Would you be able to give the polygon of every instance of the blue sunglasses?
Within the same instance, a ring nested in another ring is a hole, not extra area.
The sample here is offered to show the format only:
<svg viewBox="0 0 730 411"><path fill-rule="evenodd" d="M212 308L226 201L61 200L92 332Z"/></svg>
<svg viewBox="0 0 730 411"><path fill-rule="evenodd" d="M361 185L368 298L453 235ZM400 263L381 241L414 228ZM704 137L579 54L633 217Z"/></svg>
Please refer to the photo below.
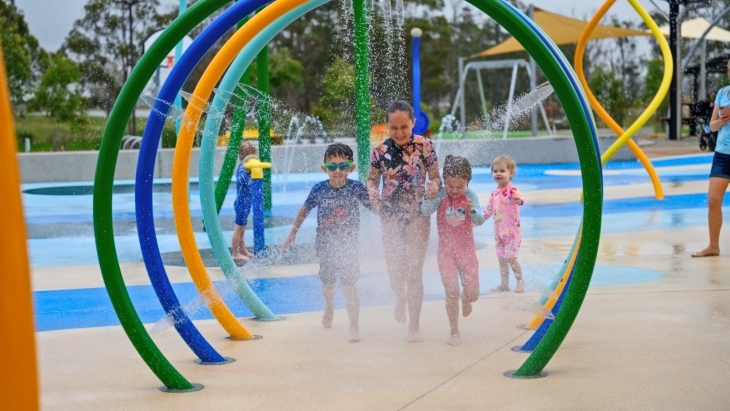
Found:
<svg viewBox="0 0 730 411"><path fill-rule="evenodd" d="M326 170L334 172L334 171L339 170L345 171L349 169L352 165L354 163L350 162L344 162L340 163L325 163L324 166Z"/></svg>

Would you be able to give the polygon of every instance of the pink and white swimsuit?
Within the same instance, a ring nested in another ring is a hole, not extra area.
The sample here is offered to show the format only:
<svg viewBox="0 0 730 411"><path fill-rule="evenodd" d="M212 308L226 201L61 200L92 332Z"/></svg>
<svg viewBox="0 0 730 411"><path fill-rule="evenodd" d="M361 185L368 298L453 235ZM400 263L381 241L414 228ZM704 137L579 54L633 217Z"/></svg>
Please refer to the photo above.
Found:
<svg viewBox="0 0 730 411"><path fill-rule="evenodd" d="M509 183L503 188L497 188L491 194L483 214L485 220L494 214L494 231L496 252L498 257L509 258L516 258L520 247L521 239L520 217L519 206L524 203L524 198L518 189Z"/></svg>

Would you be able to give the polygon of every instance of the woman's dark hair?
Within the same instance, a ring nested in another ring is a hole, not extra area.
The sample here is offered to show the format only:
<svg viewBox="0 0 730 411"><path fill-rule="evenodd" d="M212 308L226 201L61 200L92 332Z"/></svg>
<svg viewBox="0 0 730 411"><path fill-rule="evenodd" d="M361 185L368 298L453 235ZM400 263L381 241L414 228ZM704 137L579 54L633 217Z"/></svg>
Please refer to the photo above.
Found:
<svg viewBox="0 0 730 411"><path fill-rule="evenodd" d="M465 157L451 155L447 155L444 160L443 177L457 177L465 179L468 182L472 179L472 170L469 162Z"/></svg>
<svg viewBox="0 0 730 411"><path fill-rule="evenodd" d="M334 143L328 146L324 154L324 161L326 162L328 157L341 157L346 159L349 161L354 161L353 151L348 145L341 143Z"/></svg>
<svg viewBox="0 0 730 411"><path fill-rule="evenodd" d="M413 109L411 105L404 101L394 101L389 104L386 109L386 124L389 118L389 114L392 114L399 111L404 112L408 114L410 119L413 120L415 119L415 114Z"/></svg>

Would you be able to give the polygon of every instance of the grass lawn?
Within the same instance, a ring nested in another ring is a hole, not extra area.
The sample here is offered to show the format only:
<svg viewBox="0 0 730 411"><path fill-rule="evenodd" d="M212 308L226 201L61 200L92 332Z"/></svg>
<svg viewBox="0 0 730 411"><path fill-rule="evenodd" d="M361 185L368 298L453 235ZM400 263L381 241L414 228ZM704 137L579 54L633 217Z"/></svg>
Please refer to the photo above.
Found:
<svg viewBox="0 0 730 411"><path fill-rule="evenodd" d="M464 139L501 139L503 136L503 131L467 131ZM527 130L510 130L507 134L507 138L522 138L531 137L532 135L531 131ZM442 139L446 140L455 139L462 139L462 134L458 132L442 134ZM540 130L537 135L544 135L547 133L543 130ZM432 138L437 139L438 133L432 134Z"/></svg>
<svg viewBox="0 0 730 411"><path fill-rule="evenodd" d="M17 152L25 152L24 137L30 137L32 152L47 151L99 150L107 119L102 117L89 117L86 124L73 127L66 125L56 125L51 119L42 115L27 114L22 116L15 116L15 126L17 138ZM465 139L502 139L503 131L466 131ZM175 145L176 135L172 122L167 122L163 132L163 147L172 149ZM513 130L508 132L508 138L524 138L532 136L530 130ZM147 118L137 118L137 135L142 136ZM456 132L452 133L443 133L442 140L462 139L461 133ZM437 138L437 133L433 133L432 138ZM540 135L545 135L545 131L541 130ZM56 132L56 137L54 142L54 132Z"/></svg>
<svg viewBox="0 0 730 411"><path fill-rule="evenodd" d="M25 138L29 137L31 141L31 152L62 150L68 151L77 150L98 150L100 146L107 119L103 117L89 117L86 124L72 127L67 125L56 125L48 116L28 114L14 117L17 140L17 146L18 152L25 152ZM176 137L173 125L168 122L163 132L163 147L174 147ZM136 135L142 136L147 118L138 118L136 124L137 131ZM56 139L52 138L56 130Z"/></svg>

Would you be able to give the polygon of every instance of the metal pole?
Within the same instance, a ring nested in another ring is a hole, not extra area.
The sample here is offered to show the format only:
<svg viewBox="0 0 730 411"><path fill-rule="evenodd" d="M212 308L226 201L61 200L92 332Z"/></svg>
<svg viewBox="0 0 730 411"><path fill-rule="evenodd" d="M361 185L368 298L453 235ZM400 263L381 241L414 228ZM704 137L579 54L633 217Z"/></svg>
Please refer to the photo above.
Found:
<svg viewBox="0 0 730 411"><path fill-rule="evenodd" d="M181 57L183 52L183 42L182 40L175 46L175 55L173 65L177 63ZM182 99L180 93L175 98L174 105L178 110L179 113L182 109ZM187 7L187 0L180 0L179 5L179 14L177 15L182 15L185 11ZM176 131L175 135L177 136L180 130L182 118L178 118L175 122Z"/></svg>
<svg viewBox="0 0 730 411"><path fill-rule="evenodd" d="M128 43L129 49L129 54L128 67L125 68L125 83L134 68L136 63L135 60L134 35L133 30L134 21L133 16L133 7L143 0L113 0L113 3L121 5L127 8L127 15L129 24L128 28L129 32L129 39ZM130 135L136 136L136 102L135 107L131 114L131 123L127 123L127 128ZM123 32L123 39L125 36Z"/></svg>
<svg viewBox="0 0 730 411"><path fill-rule="evenodd" d="M419 118L421 97L420 82L420 38L422 34L422 30L418 28L414 28L411 30L412 40L412 60L413 68L412 72L413 102L413 108L417 119Z"/></svg>
<svg viewBox="0 0 730 411"><path fill-rule="evenodd" d="M698 100L706 101L707 99L706 78L707 74L706 61L706 41L702 38L702 48L700 62L700 80L699 95Z"/></svg>
<svg viewBox="0 0 730 411"><path fill-rule="evenodd" d="M465 84L465 80L466 76L464 72L464 65L465 57L460 57L458 60L459 78L459 82L460 100L459 104L461 109L460 116L461 122L460 126L462 134L462 139L465 135L466 125L465 100L465 89L464 91Z"/></svg>
<svg viewBox="0 0 730 411"><path fill-rule="evenodd" d="M269 92L269 69L268 46L265 46L259 53L256 58L256 77L257 89L262 93L262 100L258 106L258 127L259 135L258 139L259 145L259 155L262 162L271 162L271 137L270 133L271 125L271 104ZM264 176L263 183L264 213L270 216L272 208L271 170L267 168L264 171Z"/></svg>
<svg viewBox="0 0 730 411"><path fill-rule="evenodd" d="M488 113L488 109L485 96L483 84L480 70L475 68L476 73L479 91L480 99L482 107L483 115L484 116L483 121L485 122L485 126L489 119Z"/></svg>
<svg viewBox="0 0 730 411"><path fill-rule="evenodd" d="M251 199L253 219L254 245L254 254L259 255L265 248L264 225L264 196L263 181L260 179L253 179L251 187Z"/></svg>
<svg viewBox="0 0 730 411"><path fill-rule="evenodd" d="M355 110L356 124L356 135L358 155L358 174L360 181L364 183L367 179L369 172L370 144L370 103L368 61L368 9L365 0L353 0L354 16L354 44L355 66L355 90L356 106Z"/></svg>
<svg viewBox="0 0 730 411"><path fill-rule="evenodd" d="M670 11L669 15L670 27L670 47L675 69L672 78L670 85L670 106L669 121L668 140L678 140L681 130L681 115L678 96L679 90L678 84L679 76L679 71L677 68L678 44L679 26L678 28L679 3L675 1L670 1Z"/></svg>
<svg viewBox="0 0 730 411"><path fill-rule="evenodd" d="M530 69L530 74L529 78L530 82L530 90L533 91L536 89L536 75L537 71L536 67L536 63L531 54L529 59ZM532 136L537 136L538 125L537 122L537 112L534 105L531 110L531 126ZM534 5L530 5L528 11L528 15L530 19L534 20Z"/></svg>
<svg viewBox="0 0 730 411"><path fill-rule="evenodd" d="M510 85L510 89L508 99L506 111L504 118L505 123L504 124L503 139L506 139L508 134L512 108L512 102L514 94L515 84L519 65L515 64L513 67Z"/></svg>

